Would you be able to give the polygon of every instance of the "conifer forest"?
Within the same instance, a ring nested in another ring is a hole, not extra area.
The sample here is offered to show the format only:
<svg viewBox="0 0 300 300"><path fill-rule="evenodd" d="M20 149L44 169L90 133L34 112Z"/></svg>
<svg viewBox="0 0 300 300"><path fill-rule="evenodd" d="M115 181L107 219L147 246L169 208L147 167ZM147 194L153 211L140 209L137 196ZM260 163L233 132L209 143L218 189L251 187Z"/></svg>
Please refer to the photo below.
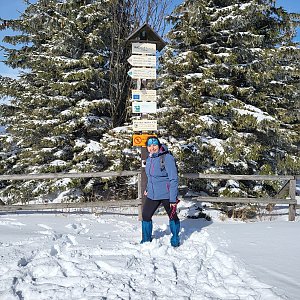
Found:
<svg viewBox="0 0 300 300"><path fill-rule="evenodd" d="M0 18L0 30L10 29L13 33L0 42L0 50L5 54L5 65L20 70L17 78L0 76L0 104L0 124L4 129L0 134L0 174L11 174L139 170L141 163L140 148L132 146L132 117L130 103L131 91L136 84L127 73L130 67L127 60L131 50L125 39L137 28L147 22L164 40L167 46L158 54L157 80L152 83L158 95L158 113L152 117L158 120L158 137L172 152L176 159L180 173L206 173L259 175L276 174L300 175L300 46L294 39L300 20L300 14L287 12L273 0L186 0L175 5L171 0L39 0L34 3L27 2L27 7L17 19L5 20ZM32 199L54 199L60 195L69 201L85 201L93 196L100 199L109 193L112 198L127 199L136 197L136 186L132 177L116 178L89 178L0 182L0 197L4 202L15 203L28 196ZM195 192L201 192L209 195L258 196L275 195L279 182L243 181L238 184L211 180L189 181L180 182Z"/></svg>

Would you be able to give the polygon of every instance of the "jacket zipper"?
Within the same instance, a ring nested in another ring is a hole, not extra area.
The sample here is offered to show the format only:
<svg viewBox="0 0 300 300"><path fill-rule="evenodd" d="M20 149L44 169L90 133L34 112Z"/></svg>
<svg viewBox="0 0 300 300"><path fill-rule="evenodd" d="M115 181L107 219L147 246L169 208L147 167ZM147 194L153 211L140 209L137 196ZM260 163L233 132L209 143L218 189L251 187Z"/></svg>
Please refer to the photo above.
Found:
<svg viewBox="0 0 300 300"><path fill-rule="evenodd" d="M152 181L153 177L151 176L153 176L154 166L153 162L153 158L150 158L150 169L149 171L151 180L151 184L152 188L153 198L155 198L154 196L154 192L153 179ZM151 173L152 170L152 174Z"/></svg>

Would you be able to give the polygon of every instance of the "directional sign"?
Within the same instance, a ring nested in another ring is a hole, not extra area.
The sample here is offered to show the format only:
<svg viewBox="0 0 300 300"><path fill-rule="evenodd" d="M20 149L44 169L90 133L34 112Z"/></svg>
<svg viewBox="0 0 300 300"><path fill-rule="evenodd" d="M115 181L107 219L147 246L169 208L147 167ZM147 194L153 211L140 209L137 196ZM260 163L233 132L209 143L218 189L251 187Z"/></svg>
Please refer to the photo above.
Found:
<svg viewBox="0 0 300 300"><path fill-rule="evenodd" d="M147 54L156 55L156 44L152 43L132 43L132 54Z"/></svg>
<svg viewBox="0 0 300 300"><path fill-rule="evenodd" d="M157 120L150 120L144 119L146 120L133 120L133 122L132 127L133 131L156 131L157 129Z"/></svg>
<svg viewBox="0 0 300 300"><path fill-rule="evenodd" d="M128 72L128 75L132 77L134 79L156 79L156 69L154 68L139 68L133 67L135 68L131 68Z"/></svg>
<svg viewBox="0 0 300 300"><path fill-rule="evenodd" d="M146 147L146 142L148 137L151 136L157 136L154 134L141 134L137 135L139 134L134 134L133 137L133 146L139 146Z"/></svg>
<svg viewBox="0 0 300 300"><path fill-rule="evenodd" d="M132 100L137 101L156 101L157 97L156 90L132 90Z"/></svg>
<svg viewBox="0 0 300 300"><path fill-rule="evenodd" d="M132 113L156 113L157 109L157 107L156 102L134 102L136 101L132 102Z"/></svg>
<svg viewBox="0 0 300 300"><path fill-rule="evenodd" d="M156 56L148 55L132 55L128 60L128 61L132 66L149 67L156 67Z"/></svg>

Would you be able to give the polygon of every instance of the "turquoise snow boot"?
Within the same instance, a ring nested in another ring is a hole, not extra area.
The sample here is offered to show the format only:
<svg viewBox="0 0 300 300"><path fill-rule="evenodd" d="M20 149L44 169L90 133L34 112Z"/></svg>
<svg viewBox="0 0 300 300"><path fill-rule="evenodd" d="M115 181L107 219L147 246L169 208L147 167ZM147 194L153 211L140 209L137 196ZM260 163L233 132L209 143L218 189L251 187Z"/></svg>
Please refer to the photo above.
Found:
<svg viewBox="0 0 300 300"><path fill-rule="evenodd" d="M142 221L142 239L141 244L147 242L151 242L152 240L152 227L153 229L152 221Z"/></svg>
<svg viewBox="0 0 300 300"><path fill-rule="evenodd" d="M169 221L170 229L172 234L171 241L171 245L174 247L178 247L180 244L179 236L180 226L180 221L178 220L171 220Z"/></svg>

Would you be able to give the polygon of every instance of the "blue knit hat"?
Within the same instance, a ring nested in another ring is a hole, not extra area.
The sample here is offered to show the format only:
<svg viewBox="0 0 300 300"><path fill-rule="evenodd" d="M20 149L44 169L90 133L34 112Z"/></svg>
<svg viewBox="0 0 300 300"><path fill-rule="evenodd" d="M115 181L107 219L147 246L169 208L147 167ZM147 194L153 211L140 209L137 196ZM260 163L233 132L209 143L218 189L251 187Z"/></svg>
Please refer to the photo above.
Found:
<svg viewBox="0 0 300 300"><path fill-rule="evenodd" d="M161 144L159 140L156 136L150 136L147 138L146 145L147 147L153 144L154 145L158 145L160 149Z"/></svg>

